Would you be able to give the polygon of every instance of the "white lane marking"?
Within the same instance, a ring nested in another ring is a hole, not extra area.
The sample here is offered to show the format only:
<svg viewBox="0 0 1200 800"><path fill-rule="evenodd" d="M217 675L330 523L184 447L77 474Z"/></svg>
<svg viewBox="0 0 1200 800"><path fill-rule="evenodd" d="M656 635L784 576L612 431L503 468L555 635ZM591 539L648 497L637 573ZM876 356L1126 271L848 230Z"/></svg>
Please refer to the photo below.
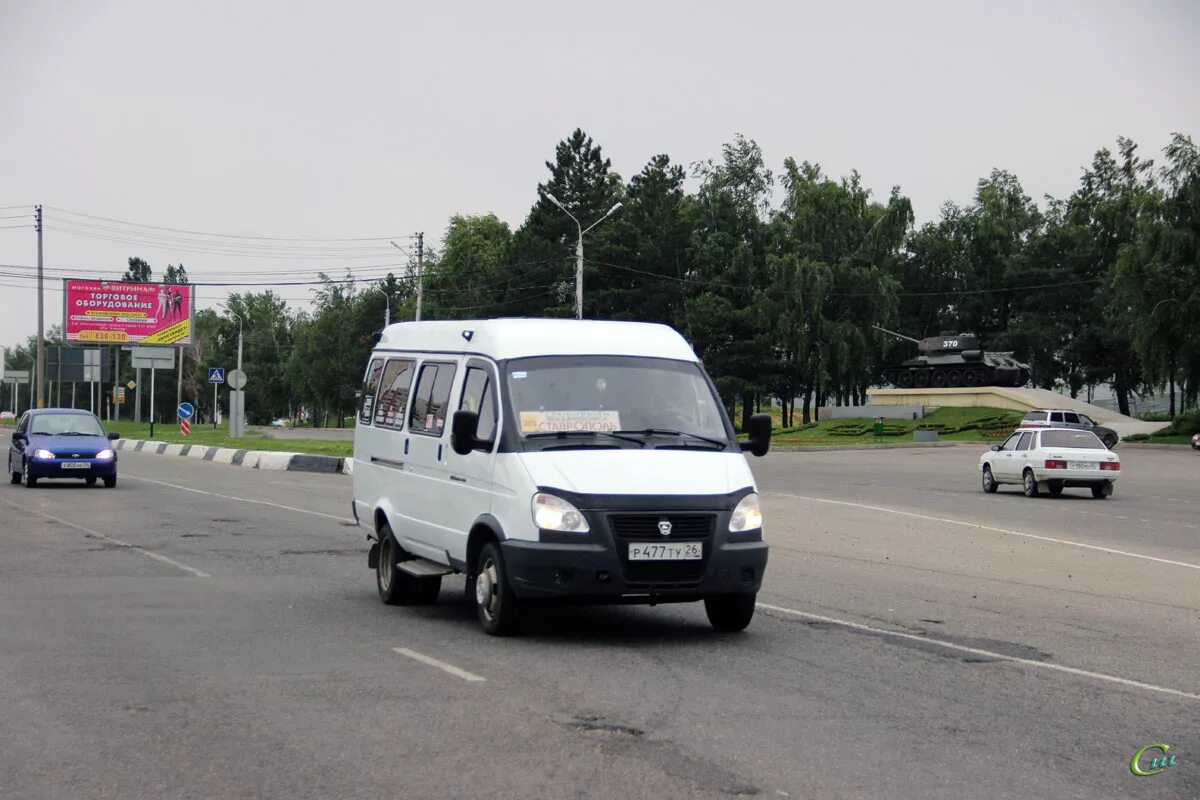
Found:
<svg viewBox="0 0 1200 800"><path fill-rule="evenodd" d="M165 563L201 578L212 578L210 574L165 556L98 532L39 510L26 508L5 499L5 503L19 510L39 515L50 520L81 532L87 535L133 551L155 560Z"/></svg>
<svg viewBox="0 0 1200 800"><path fill-rule="evenodd" d="M1192 569L1200 570L1200 564L1172 560L1068 540L1061 539L953 519L921 514L890 508L851 502L811 497L779 492L767 491L762 494L786 497L814 502L860 508L874 511L930 521L956 525L1065 545Z"/></svg>
<svg viewBox="0 0 1200 800"><path fill-rule="evenodd" d="M138 476L122 473L122 478L137 480L208 496L266 506L325 518L343 522L354 523L353 519L285 505L262 500L232 496L223 494Z"/></svg>
<svg viewBox="0 0 1200 800"><path fill-rule="evenodd" d="M768 610L803 618L868 632L879 635L894 637L934 645L947 649L971 654L1094 679L1159 693L1200 701L1200 694L1170 688L1068 666L1022 658L918 635L894 631L764 603L758 601L757 607Z"/></svg>
<svg viewBox="0 0 1200 800"><path fill-rule="evenodd" d="M469 682L485 682L486 678L461 669L455 666L407 648L395 647L392 651L425 664L439 669Z"/></svg>

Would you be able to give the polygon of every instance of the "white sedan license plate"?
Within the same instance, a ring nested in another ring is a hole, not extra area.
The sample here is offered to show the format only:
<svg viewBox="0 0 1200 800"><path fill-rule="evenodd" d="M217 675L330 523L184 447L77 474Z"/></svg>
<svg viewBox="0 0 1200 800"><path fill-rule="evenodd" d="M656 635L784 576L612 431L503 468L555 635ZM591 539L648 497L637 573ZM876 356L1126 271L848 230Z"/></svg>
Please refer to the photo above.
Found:
<svg viewBox="0 0 1200 800"><path fill-rule="evenodd" d="M1097 462L1088 462L1072 461L1067 463L1070 469L1094 470L1099 468Z"/></svg>
<svg viewBox="0 0 1200 800"><path fill-rule="evenodd" d="M669 543L665 544L653 543L631 543L629 546L628 557L630 561L683 560L698 560L703 558L703 547L701 543Z"/></svg>
<svg viewBox="0 0 1200 800"><path fill-rule="evenodd" d="M61 464L61 469L87 469L91 467L90 462L80 461L68 461Z"/></svg>

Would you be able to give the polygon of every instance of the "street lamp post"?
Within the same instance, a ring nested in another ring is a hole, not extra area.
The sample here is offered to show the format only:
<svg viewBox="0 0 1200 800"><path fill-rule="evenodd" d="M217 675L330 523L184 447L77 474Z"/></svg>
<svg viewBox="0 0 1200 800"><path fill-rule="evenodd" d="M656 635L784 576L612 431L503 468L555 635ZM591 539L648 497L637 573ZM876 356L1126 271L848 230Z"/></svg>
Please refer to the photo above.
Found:
<svg viewBox="0 0 1200 800"><path fill-rule="evenodd" d="M235 408L234 399L231 394L229 419L230 429L230 436L234 438L240 437L243 433L244 419L240 418L244 415L244 408L240 409ZM243 319L240 314L222 306L224 311L238 319L239 324L238 339L237 370L241 372L243 363ZM214 418L217 409L214 405Z"/></svg>
<svg viewBox="0 0 1200 800"><path fill-rule="evenodd" d="M30 403L29 408L34 408L35 396L36 360L36 356L28 350L18 345L13 345L13 350L25 353L31 360L31 373L29 382L30 388ZM13 410L15 415L16 409L16 385L14 382L13 397Z"/></svg>
<svg viewBox="0 0 1200 800"><path fill-rule="evenodd" d="M384 327L385 331L390 324L390 294L376 284L371 284L371 287L380 292L385 296L385 320Z"/></svg>
<svg viewBox="0 0 1200 800"><path fill-rule="evenodd" d="M1170 393L1169 417L1174 420L1176 407L1175 398L1175 368L1174 347L1170 346L1169 379L1169 395ZM1159 308L1166 303L1173 302L1182 302L1176 297L1162 299L1155 304L1150 315L1152 321L1155 314Z"/></svg>
<svg viewBox="0 0 1200 800"><path fill-rule="evenodd" d="M583 228L579 220L553 195L547 192L545 196L571 218L577 225L578 234L576 252L576 292L575 311L577 319L582 319L583 303L583 266L584 262L583 235L588 232L621 208L623 204L619 202L614 205L599 219L586 228Z"/></svg>

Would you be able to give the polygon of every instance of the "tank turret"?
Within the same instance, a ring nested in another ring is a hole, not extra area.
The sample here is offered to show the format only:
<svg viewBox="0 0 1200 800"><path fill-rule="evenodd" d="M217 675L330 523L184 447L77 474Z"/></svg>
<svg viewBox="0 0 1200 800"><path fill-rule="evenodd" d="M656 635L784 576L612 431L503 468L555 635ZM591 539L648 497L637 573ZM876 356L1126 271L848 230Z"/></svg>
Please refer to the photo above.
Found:
<svg viewBox="0 0 1200 800"><path fill-rule="evenodd" d="M984 352L975 334L948 332L918 340L874 325L878 330L897 338L917 344L919 353L915 358L884 368L882 372L883 381L899 388L1003 386L1017 387L1025 385L1030 377L1030 366L1014 359L1012 352Z"/></svg>

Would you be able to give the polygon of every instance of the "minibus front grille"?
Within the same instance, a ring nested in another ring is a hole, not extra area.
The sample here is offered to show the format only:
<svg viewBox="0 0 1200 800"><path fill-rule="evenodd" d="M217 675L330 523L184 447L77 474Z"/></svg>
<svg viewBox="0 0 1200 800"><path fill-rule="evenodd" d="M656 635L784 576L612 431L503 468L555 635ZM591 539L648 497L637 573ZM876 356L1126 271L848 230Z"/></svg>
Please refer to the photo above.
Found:
<svg viewBox="0 0 1200 800"><path fill-rule="evenodd" d="M665 514L661 515L649 514L616 514L609 516L609 523L616 541L695 541L709 539L714 527L715 516L711 514ZM660 524L663 520L671 523L670 533L664 536L660 529Z"/></svg>
<svg viewBox="0 0 1200 800"><path fill-rule="evenodd" d="M625 580L630 587L683 589L697 586L703 577L712 546L716 515L712 514L610 514L607 518L625 575ZM628 557L628 544L635 541L669 542L701 542L704 550L702 559L682 561L645 561L629 562ZM661 522L670 522L670 532L664 536L660 527Z"/></svg>

